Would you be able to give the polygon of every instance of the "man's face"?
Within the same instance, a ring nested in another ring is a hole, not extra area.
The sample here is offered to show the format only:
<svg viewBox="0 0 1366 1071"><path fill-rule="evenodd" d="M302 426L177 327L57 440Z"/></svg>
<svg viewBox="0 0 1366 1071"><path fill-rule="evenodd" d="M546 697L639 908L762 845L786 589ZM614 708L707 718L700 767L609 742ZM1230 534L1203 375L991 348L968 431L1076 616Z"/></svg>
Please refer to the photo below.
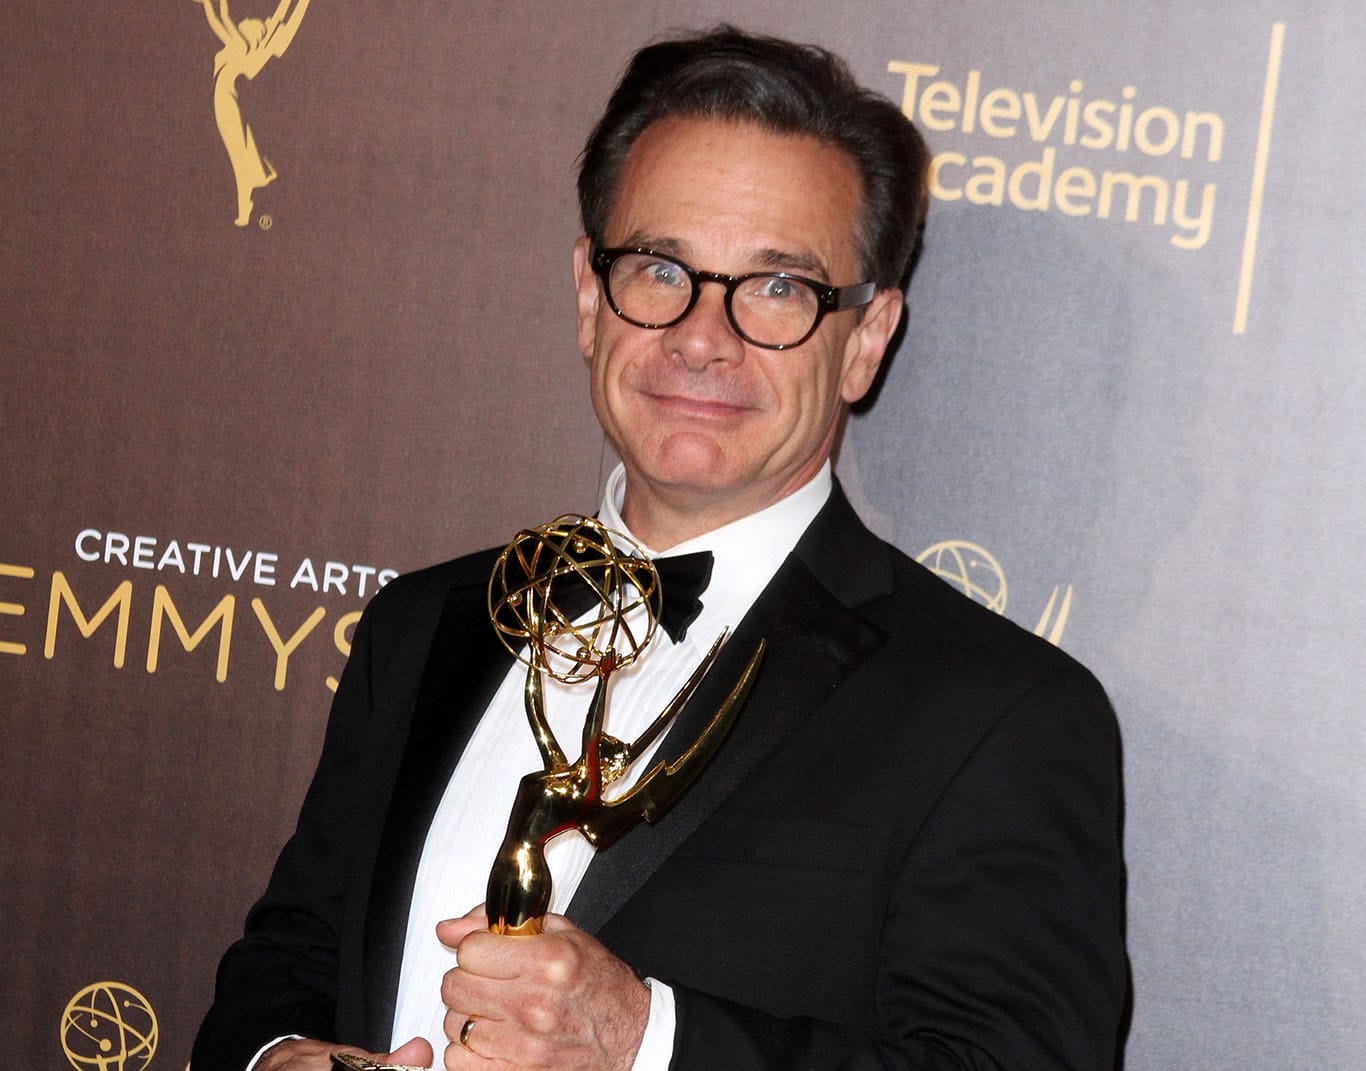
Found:
<svg viewBox="0 0 1366 1071"><path fill-rule="evenodd" d="M704 282L696 306L683 321L665 330L635 327L614 314L588 264L589 242L580 238L575 248L579 345L590 367L593 408L628 470L625 518L637 535L661 548L771 505L812 478L830 452L845 405L865 395L900 316L901 294L882 290L865 311L827 314L810 340L783 352L751 346L737 336L725 315L722 286ZM856 168L842 151L810 137L777 135L751 124L707 119L666 119L647 127L628 154L606 230L606 246L640 246L671 254L697 270L731 274L784 270L839 287L862 282L853 235L863 198Z"/></svg>

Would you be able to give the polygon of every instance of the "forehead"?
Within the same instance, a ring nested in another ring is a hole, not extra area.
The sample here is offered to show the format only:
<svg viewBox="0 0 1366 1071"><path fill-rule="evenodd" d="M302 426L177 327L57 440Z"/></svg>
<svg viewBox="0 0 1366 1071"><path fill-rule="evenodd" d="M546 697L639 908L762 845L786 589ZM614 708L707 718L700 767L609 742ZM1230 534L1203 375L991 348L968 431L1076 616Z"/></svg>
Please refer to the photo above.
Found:
<svg viewBox="0 0 1366 1071"><path fill-rule="evenodd" d="M608 245L644 245L696 259L695 268L733 273L775 266L806 270L838 284L852 283L856 268L856 226L862 199L860 178L846 152L812 136L776 133L749 122L693 118L670 118L650 124L633 145L623 167L606 230Z"/></svg>

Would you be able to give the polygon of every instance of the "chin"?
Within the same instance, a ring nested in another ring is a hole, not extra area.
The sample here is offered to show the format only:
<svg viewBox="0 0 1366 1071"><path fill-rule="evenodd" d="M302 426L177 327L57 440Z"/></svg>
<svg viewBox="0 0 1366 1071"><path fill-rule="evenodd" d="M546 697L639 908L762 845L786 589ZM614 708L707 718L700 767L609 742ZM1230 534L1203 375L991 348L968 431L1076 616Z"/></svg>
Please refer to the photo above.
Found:
<svg viewBox="0 0 1366 1071"><path fill-rule="evenodd" d="M727 483L731 462L731 453L711 437L692 433L678 433L666 437L654 452L649 468L653 479L664 484L703 488Z"/></svg>

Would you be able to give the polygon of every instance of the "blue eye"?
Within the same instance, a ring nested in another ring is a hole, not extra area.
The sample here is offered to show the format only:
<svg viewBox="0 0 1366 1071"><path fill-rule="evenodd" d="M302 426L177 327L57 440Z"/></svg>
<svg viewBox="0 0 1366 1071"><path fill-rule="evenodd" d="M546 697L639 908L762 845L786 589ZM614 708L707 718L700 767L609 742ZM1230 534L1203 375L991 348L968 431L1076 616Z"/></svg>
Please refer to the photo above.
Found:
<svg viewBox="0 0 1366 1071"><path fill-rule="evenodd" d="M752 298L776 304L805 301L809 293L805 287L797 281L779 276L761 276L753 278L748 289Z"/></svg>
<svg viewBox="0 0 1366 1071"><path fill-rule="evenodd" d="M648 283L664 287L685 287L689 284L687 277L679 265L668 261L654 261L642 265L641 271Z"/></svg>

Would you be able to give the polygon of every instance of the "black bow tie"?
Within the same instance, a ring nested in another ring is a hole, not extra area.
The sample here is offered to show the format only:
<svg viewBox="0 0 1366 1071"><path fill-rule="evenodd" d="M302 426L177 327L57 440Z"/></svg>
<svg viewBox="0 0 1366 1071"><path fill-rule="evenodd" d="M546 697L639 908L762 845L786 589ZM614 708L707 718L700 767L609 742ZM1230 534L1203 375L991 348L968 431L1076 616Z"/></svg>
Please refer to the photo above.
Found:
<svg viewBox="0 0 1366 1071"><path fill-rule="evenodd" d="M702 604L700 597L709 584L713 566L713 555L709 550L682 555L659 557L652 561L660 580L662 607L659 616L659 624L676 644L686 636L688 628L701 612Z"/></svg>
<svg viewBox="0 0 1366 1071"><path fill-rule="evenodd" d="M709 550L689 554L655 558L652 563L659 578L661 605L658 623L675 643L680 642L702 609L700 596L709 583L714 559ZM573 620L592 608L597 600L597 592L577 574L568 573L556 581L555 604L565 620Z"/></svg>

